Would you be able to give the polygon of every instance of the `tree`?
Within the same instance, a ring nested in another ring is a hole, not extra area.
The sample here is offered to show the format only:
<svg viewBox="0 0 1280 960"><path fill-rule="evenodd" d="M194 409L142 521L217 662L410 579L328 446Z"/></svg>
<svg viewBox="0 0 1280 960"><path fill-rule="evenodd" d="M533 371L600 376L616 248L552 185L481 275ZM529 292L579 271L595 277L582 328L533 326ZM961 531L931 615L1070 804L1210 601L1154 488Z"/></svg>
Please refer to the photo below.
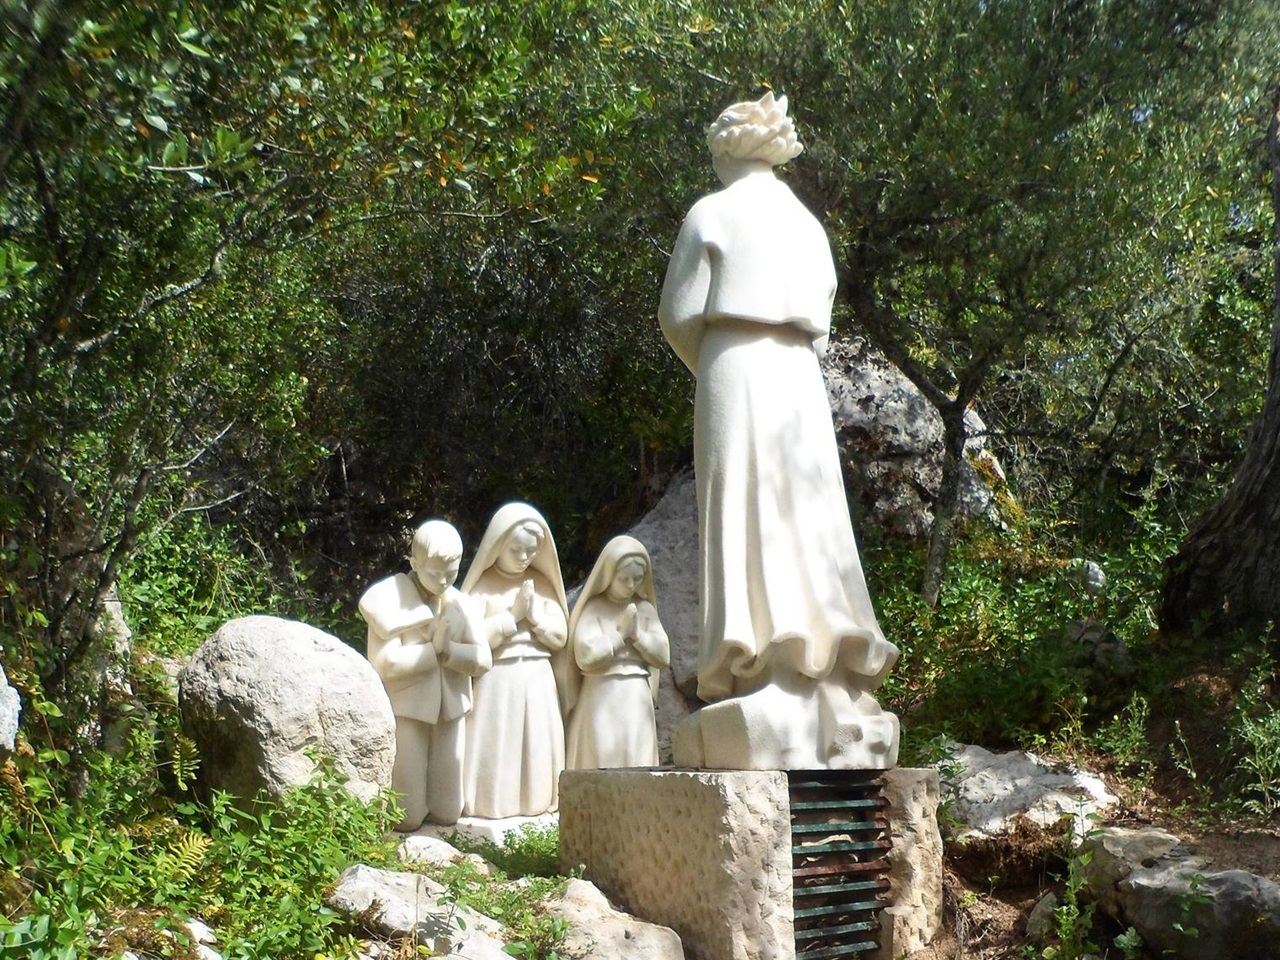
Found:
<svg viewBox="0 0 1280 960"><path fill-rule="evenodd" d="M1267 393L1244 457L1224 497L1193 526L1176 554L1166 562L1161 627L1176 633L1211 631L1222 636L1233 630L1273 631L1280 620L1280 83L1273 86L1266 136L1266 154L1271 182L1273 281L1272 318Z"/></svg>
<svg viewBox="0 0 1280 960"><path fill-rule="evenodd" d="M939 412L945 428L944 468L922 593L936 603L942 582L966 440L965 411L1040 344L1068 342L1088 331L1093 337L1146 310L1162 289L1175 244L1176 213L1186 200L1176 124L1163 107L1169 91L1204 83L1217 59L1211 27L1226 7L1217 3L979 3L939 0L921 5L792 3L754 16L718 7L699 50L737 98L763 82L792 97L810 154L796 163L790 182L827 221L841 278L837 312L843 327L859 327L916 385Z"/></svg>
<svg viewBox="0 0 1280 960"><path fill-rule="evenodd" d="M320 451L317 440L299 427L339 321L333 307L310 291L322 252L309 245L376 218L446 218L462 194L455 185L470 167L502 164L504 201L520 206L546 179L527 165L529 149L495 142L489 128L520 100L528 45L512 30L495 44L478 7L375 0L354 4L321 0L197 5L170 0L120 4L95 0L46 0L4 9L0 51L0 126L6 134L0 154L0 376L8 387L0 411L0 515L13 535L0 550L0 578L10 674L55 693L94 644L94 620L120 569L147 535L183 513L246 504L258 489L287 486Z"/></svg>

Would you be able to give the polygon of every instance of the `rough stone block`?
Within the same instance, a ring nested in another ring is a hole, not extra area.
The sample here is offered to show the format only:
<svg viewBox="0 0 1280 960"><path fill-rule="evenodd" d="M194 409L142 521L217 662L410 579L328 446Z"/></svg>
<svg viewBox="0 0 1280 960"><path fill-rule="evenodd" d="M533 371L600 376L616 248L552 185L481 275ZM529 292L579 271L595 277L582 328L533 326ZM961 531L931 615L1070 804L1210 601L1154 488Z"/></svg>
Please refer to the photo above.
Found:
<svg viewBox="0 0 1280 960"><path fill-rule="evenodd" d="M790 810L787 775L779 771L734 771L570 770L561 775L561 865L568 870L582 864L587 877L631 914L675 929L690 960L793 960L794 946ZM936 818L940 789L936 770L899 768L883 775L894 849L889 858L892 907L883 913L879 958L894 958L926 946L942 927L942 842Z"/></svg>
<svg viewBox="0 0 1280 960"><path fill-rule="evenodd" d="M794 957L791 880L791 835L786 773L777 771L723 771L569 770L560 780L561 864L567 868L584 865L586 877L631 914L671 927L678 933L691 960L787 960Z"/></svg>
<svg viewBox="0 0 1280 960"><path fill-rule="evenodd" d="M940 799L940 780L937 770L932 768L898 768L884 773L884 793L893 846L889 854L892 907L883 912L880 957L886 960L916 951L931 943L941 930L943 922L943 844L937 820L937 810Z"/></svg>

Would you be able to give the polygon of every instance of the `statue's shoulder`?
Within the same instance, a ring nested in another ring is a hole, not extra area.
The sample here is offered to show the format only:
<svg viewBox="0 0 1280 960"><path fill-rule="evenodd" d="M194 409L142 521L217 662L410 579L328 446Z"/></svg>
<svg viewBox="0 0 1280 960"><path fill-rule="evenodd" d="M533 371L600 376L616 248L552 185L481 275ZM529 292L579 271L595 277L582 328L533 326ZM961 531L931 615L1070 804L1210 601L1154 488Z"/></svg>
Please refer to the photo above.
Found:
<svg viewBox="0 0 1280 960"><path fill-rule="evenodd" d="M395 574L375 583L362 594L359 603L359 611L370 626L385 633L395 632L415 623L431 618L431 611L423 602L412 578L404 574Z"/></svg>

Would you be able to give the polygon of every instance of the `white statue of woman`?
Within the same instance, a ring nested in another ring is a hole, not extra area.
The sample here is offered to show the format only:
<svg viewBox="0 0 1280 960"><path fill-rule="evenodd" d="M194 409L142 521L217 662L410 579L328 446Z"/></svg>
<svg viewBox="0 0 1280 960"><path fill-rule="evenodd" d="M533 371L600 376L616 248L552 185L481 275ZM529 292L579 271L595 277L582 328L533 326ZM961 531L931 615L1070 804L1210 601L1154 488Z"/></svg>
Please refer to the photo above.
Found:
<svg viewBox="0 0 1280 960"><path fill-rule="evenodd" d="M565 748L561 701L570 706L573 693L571 672L565 669L560 690L556 670L567 658L567 605L555 544L546 521L536 509L526 503L509 503L500 508L492 519L463 582L462 591L469 596L479 638L492 650L493 669L475 680L473 713L469 723L464 773L466 815L495 819L542 814L558 807L558 777L564 767Z"/></svg>
<svg viewBox="0 0 1280 960"><path fill-rule="evenodd" d="M658 669L670 663L669 639L658 618L650 557L642 543L629 536L617 536L605 546L575 604L569 622L569 641L577 665L583 673L581 692L569 720L567 739L567 766L571 768L600 768L657 766L658 752L654 703Z"/></svg>
<svg viewBox="0 0 1280 960"><path fill-rule="evenodd" d="M396 574L372 585L362 596L358 607L368 626L367 657L384 682L396 719L396 754L391 780L405 810L404 820L395 828L404 831L417 829L428 816L437 823L455 824L463 809L463 756L466 716L472 705L472 677L491 668L489 645L478 643L462 596L455 586L464 547L455 527L442 520L429 520L416 530L410 550L411 574Z"/></svg>
<svg viewBox="0 0 1280 960"><path fill-rule="evenodd" d="M675 352L696 376L695 463L699 510L701 620L698 693L706 701L725 701L699 711L676 739L677 764L756 768L886 768L897 762L897 718L882 711L871 696L898 657L898 649L884 638L869 599L846 502L839 458L819 360L825 351L836 281L830 249L822 227L771 169L801 152L785 100L768 93L759 101L733 104L708 129L707 139L723 190L699 200L686 216L669 263L659 311L660 326Z"/></svg>

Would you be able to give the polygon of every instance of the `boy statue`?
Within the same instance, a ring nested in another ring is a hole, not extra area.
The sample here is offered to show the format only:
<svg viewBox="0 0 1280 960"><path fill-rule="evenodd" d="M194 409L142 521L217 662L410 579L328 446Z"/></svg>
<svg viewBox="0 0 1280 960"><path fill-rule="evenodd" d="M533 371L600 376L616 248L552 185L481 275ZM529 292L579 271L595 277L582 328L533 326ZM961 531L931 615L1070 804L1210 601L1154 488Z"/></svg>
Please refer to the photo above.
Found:
<svg viewBox="0 0 1280 960"><path fill-rule="evenodd" d="M372 585L361 597L358 608L368 625L367 657L384 682L396 719L397 747L392 786L401 798L406 817L395 829L405 832L416 830L428 817L436 823L454 824L463 809L463 756L466 715L472 706L472 677L487 671L493 665L488 644L478 643L464 597L454 586L464 549L456 528L442 520L428 520L415 531L410 554L411 574L395 574Z"/></svg>

